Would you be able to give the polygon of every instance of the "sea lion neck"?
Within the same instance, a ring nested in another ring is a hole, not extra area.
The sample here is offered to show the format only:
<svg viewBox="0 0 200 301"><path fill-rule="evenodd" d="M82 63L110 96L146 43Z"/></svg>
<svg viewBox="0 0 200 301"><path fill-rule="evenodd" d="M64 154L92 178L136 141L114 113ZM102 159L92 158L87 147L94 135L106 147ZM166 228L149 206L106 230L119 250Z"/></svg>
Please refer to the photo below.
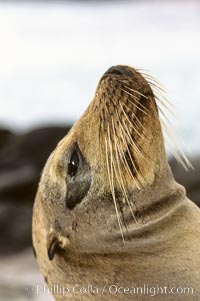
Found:
<svg viewBox="0 0 200 301"><path fill-rule="evenodd" d="M154 223L158 220L161 220L172 211L174 211L181 205L183 200L185 197L185 189L175 181L174 177L168 164L167 164L165 169L161 172L155 175L154 181L151 185L147 185L141 190L137 191L133 191L130 197L131 202L135 205L135 210L136 222L136 228L140 228L140 226L144 224L148 226L148 223Z"/></svg>
<svg viewBox="0 0 200 301"><path fill-rule="evenodd" d="M106 196L101 200L97 198L96 202L91 202L87 209L88 212L92 212L97 208L98 210L95 215L95 225L93 224L96 233L100 233L98 237L102 244L102 247L109 251L113 248L113 241L122 253L133 244L135 245L134 238L140 236L145 236L146 231L153 231L152 228L157 227L162 227L162 225L169 216L176 215L180 208L185 202L185 191L184 187L177 183L174 178L168 163L166 166L160 173L155 175L153 183L145 186L143 189L139 190L135 188L127 191L127 196L129 203L122 199L121 193L116 191L116 203L118 204L122 225L121 232L118 226L118 219L117 214L113 214L115 208L111 201L108 202L108 197ZM105 227L101 224L104 219L106 222ZM97 249L101 249L99 245ZM123 234L124 244L122 239Z"/></svg>

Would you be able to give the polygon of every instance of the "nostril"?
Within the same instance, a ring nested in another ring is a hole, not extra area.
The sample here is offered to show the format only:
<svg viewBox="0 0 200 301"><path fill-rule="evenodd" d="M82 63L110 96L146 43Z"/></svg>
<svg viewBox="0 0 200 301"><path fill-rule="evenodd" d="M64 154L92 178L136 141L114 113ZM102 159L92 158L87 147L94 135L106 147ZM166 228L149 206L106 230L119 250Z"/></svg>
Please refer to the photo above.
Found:
<svg viewBox="0 0 200 301"><path fill-rule="evenodd" d="M106 71L104 75L113 74L121 75L130 76L130 72L123 66L113 66L111 67Z"/></svg>

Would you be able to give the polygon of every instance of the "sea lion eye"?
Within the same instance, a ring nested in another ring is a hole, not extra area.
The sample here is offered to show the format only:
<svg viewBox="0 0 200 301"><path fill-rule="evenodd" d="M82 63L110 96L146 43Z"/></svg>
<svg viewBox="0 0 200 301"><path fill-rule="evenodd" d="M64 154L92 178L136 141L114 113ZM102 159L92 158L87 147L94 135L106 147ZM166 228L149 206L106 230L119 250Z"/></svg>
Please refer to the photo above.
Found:
<svg viewBox="0 0 200 301"><path fill-rule="evenodd" d="M78 152L80 152L78 148L77 144L75 145L70 157L68 164L68 175L71 175L69 176L74 177L77 173L79 166L80 160L79 158L80 156Z"/></svg>
<svg viewBox="0 0 200 301"><path fill-rule="evenodd" d="M91 182L91 176L89 163L87 162L82 153L77 142L76 141L70 152L68 155L67 168L67 174L70 175L66 177L66 208L70 209L71 210L79 203L80 203L89 190Z"/></svg>

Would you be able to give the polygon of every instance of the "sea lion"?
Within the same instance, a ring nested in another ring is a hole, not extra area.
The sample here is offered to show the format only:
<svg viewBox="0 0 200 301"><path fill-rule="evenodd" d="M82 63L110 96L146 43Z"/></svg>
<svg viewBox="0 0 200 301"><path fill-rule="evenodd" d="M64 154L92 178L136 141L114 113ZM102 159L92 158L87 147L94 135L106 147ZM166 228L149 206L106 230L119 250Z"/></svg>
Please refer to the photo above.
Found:
<svg viewBox="0 0 200 301"><path fill-rule="evenodd" d="M43 171L35 202L33 214L33 243L39 265L51 292L56 300L151 300L153 295L156 300L200 300L200 209L186 197L185 189L175 181L167 161L162 130L159 116L160 112L158 102L166 104L159 94L160 88L152 78L130 67L120 65L109 68L100 80L94 98L85 112L59 144L49 158Z"/></svg>

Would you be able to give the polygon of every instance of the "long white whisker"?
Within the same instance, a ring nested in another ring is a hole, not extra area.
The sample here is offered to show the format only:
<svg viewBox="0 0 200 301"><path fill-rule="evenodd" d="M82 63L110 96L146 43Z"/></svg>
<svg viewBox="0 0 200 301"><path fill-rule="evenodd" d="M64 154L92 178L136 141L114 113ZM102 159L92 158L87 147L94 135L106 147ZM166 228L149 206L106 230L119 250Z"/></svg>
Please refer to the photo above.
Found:
<svg viewBox="0 0 200 301"><path fill-rule="evenodd" d="M147 115L148 113L147 109L145 108L146 111L145 111L139 107L139 106L134 103L129 99L128 99L134 106L142 112ZM121 89L123 91L127 94L131 96L133 95L131 94L125 90Z"/></svg>
<svg viewBox="0 0 200 301"><path fill-rule="evenodd" d="M180 146L176 140L175 136L172 131L172 129L169 129L166 125L164 121L162 120L161 122L164 129L164 130L169 137L173 142L175 145L177 149L180 153L182 157L182 159L179 155L179 162L181 162L183 166L187 171L188 169L188 167L193 168L192 164L191 163L186 156ZM184 162L185 160L185 164Z"/></svg>
<svg viewBox="0 0 200 301"><path fill-rule="evenodd" d="M140 102L138 98L129 92L124 89L119 89L121 90L128 94L129 95L146 111L147 114L148 112L148 111L146 107Z"/></svg>
<svg viewBox="0 0 200 301"><path fill-rule="evenodd" d="M117 217L118 223L120 230L123 242L124 244L125 242L122 228L122 224L120 216L118 210L115 194L114 183L113 166L113 161L112 146L110 136L110 132L109 123L108 125L108 136L110 152L110 184L111 192L112 194ZM109 167L109 161L107 158L108 165ZM107 153L108 155L108 152Z"/></svg>
<svg viewBox="0 0 200 301"><path fill-rule="evenodd" d="M120 101L119 102L120 106L124 114L124 115L132 128L133 128L136 133L141 137L141 135L138 131L133 125L133 123L132 123L124 110L122 105Z"/></svg>
<svg viewBox="0 0 200 301"><path fill-rule="evenodd" d="M125 86L125 88L126 88L137 94L138 94L143 97L147 99L149 98L140 92L136 90L129 88L131 87Z"/></svg>
<svg viewBox="0 0 200 301"><path fill-rule="evenodd" d="M118 149L116 138L115 128L114 126L113 117L112 119L112 123L114 135L115 148L117 161L117 165L119 173L120 180L119 178L118 181L118 182L121 187L122 194L124 195L125 199L127 202L132 215L134 219L135 223L137 223L137 221L132 209L130 202L127 195L126 190L124 186L124 182L123 182L121 170L120 166L120 162L118 154L119 150Z"/></svg>

